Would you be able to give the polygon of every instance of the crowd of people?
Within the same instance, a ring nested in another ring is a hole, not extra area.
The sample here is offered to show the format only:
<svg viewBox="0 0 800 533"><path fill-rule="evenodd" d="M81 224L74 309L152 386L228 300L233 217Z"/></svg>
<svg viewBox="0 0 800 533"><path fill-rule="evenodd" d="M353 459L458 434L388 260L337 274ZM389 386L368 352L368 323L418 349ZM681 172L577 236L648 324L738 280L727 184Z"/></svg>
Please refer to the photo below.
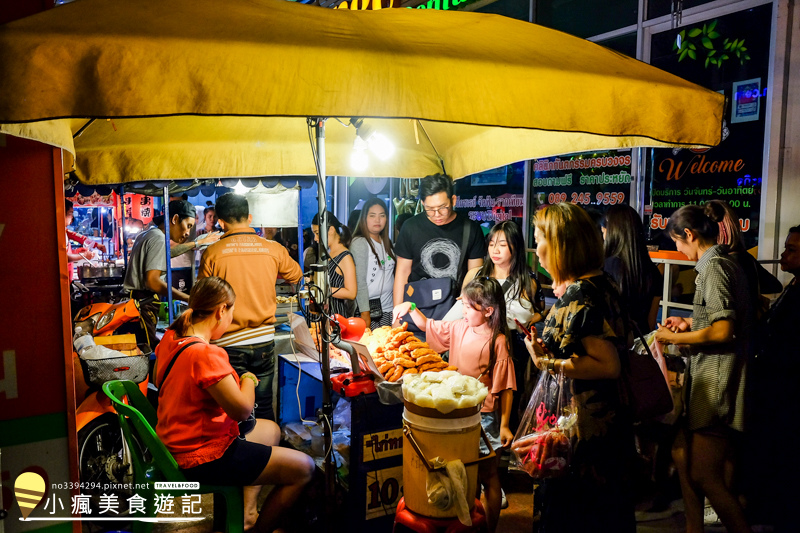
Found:
<svg viewBox="0 0 800 533"><path fill-rule="evenodd" d="M682 207L670 217L667 232L679 250L697 264L692 316L658 316L664 279L648 254L641 218L630 206L612 206L597 224L583 207L567 203L546 206L534 215L534 236L539 264L551 276L554 302L547 311L541 285L528 263L522 228L511 220L494 225L485 237L479 226L456 212L452 179L439 173L421 180L419 196L425 212L398 221L403 228L389 238L389 208L380 198L369 199L348 227L328 213L326 247L332 312L348 317L360 316L371 329L409 321L434 350L447 354L450 364L485 383L490 393L481 409L482 426L497 454L510 446L537 375L569 377L577 418L570 465L565 475L544 481L537 496L541 532L636 531L634 469L637 448L654 450L656 494L669 503L668 468L674 463L685 508L687 532L701 532L711 510L730 532L749 532L752 515L745 480L758 480L756 486L772 495L769 512L777 531L789 531L789 511L799 462L794 453L784 453L775 434L765 441L749 437L761 428L778 428L795 418L797 399L790 382L797 370L796 347L789 333L800 317L800 291L796 276L785 288L746 251L737 217L727 204L716 200ZM281 436L272 409L272 390L277 277L296 284L304 274L283 245L255 233L245 197L227 193L203 213L204 225L197 240L188 240L198 214L186 201L170 201L170 219L156 218L154 227L136 238L124 285L142 304L140 311L158 362L153 381L161 387L157 432L191 481L245 485L245 528L271 532L314 474L313 462L306 455L276 446ZM652 332L662 345L676 344L688 349L682 414L674 422L642 421L636 425L620 388L622 369L634 337ZM198 281L188 294L172 288L173 297L188 302L188 308L171 326L159 344L155 339L154 296L165 296L170 289L164 284L166 231L173 241L172 256L208 246L199 259ZM490 532L496 529L503 497L497 461L482 463L479 473ZM791 227L779 265L784 272L800 275L800 226ZM742 452L756 441L772 469L753 475L754 461L741 461ZM258 514L256 502L261 484L277 484ZM311 224L314 240L319 242L319 214ZM314 250L305 252L307 265L320 259ZM771 306L764 294L781 293Z"/></svg>

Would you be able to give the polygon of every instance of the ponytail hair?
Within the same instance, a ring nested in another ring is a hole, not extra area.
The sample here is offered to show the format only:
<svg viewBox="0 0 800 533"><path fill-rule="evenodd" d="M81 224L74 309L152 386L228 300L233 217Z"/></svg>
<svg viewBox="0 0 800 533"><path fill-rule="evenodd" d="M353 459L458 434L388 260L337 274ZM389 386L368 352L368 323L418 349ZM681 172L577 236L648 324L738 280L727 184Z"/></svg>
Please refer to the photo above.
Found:
<svg viewBox="0 0 800 533"><path fill-rule="evenodd" d="M497 359L496 346L497 339L502 335L507 349L510 353L510 332L508 328L506 317L506 306L504 294L500 283L494 278L484 276L471 280L464 289L462 296L462 305L470 305L476 309L482 310L488 307L492 307L494 311L487 321L492 331L492 336L489 347L489 361L487 366L480 375L491 375Z"/></svg>
<svg viewBox="0 0 800 533"><path fill-rule="evenodd" d="M706 244L712 245L717 243L717 239L719 232L719 223L724 216L724 210L721 216L716 207L707 205L703 207L696 205L685 205L670 216L667 228L668 234L674 238L684 240L686 228L698 234L700 240Z"/></svg>
<svg viewBox="0 0 800 533"><path fill-rule="evenodd" d="M704 203L704 210L712 220L717 220L719 233L717 239L717 244L726 245L730 252L745 252L746 250L741 230L741 224L738 216L728 203L722 200L710 200Z"/></svg>
<svg viewBox="0 0 800 533"><path fill-rule="evenodd" d="M325 211L328 225L333 228L339 236L341 244L348 249L352 240L352 233L348 227L340 222L333 213ZM310 224L319 226L319 214L315 214Z"/></svg>
<svg viewBox="0 0 800 533"><path fill-rule="evenodd" d="M205 320L214 313L216 308L222 304L231 307L235 302L235 294L229 283L220 277L207 277L199 280L191 290L187 309L167 328L174 331L178 337L185 337L193 325Z"/></svg>

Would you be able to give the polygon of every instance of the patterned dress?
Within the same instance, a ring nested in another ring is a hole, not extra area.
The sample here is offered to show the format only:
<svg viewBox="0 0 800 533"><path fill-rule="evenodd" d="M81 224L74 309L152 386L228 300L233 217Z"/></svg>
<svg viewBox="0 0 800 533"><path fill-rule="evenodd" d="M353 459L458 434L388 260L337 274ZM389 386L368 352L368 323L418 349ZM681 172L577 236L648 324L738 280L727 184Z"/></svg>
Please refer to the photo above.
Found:
<svg viewBox="0 0 800 533"><path fill-rule="evenodd" d="M573 455L569 473L565 477L546 480L542 493L543 503L541 533L611 531L632 533L635 529L633 500L629 476L631 461L634 456L632 423L620 403L618 381L614 379L585 380L573 379L571 393L578 415L577 430L573 440ZM543 337L545 344L556 359L587 356L581 340L587 337L596 337L609 341L621 352L627 350L628 340L627 318L620 309L618 292L609 275L603 274L572 283L546 317Z"/></svg>
<svg viewBox="0 0 800 533"><path fill-rule="evenodd" d="M328 269L330 287L332 292L337 288L344 288L344 277L343 272L339 264L346 256L352 257L350 250L345 250L334 258L329 260ZM331 297L330 300L331 313L339 314L346 318L358 316L358 310L355 300L342 299Z"/></svg>
<svg viewBox="0 0 800 533"><path fill-rule="evenodd" d="M750 305L749 289L743 272L734 259L726 255L722 246L716 245L706 251L698 261L695 268L698 273L694 298L692 332L710 327L716 320L729 319L734 321L734 340L730 343L692 347L692 356L688 360L688 430L726 426L738 431L743 431L745 414L744 409L746 362L749 354L753 311Z"/></svg>

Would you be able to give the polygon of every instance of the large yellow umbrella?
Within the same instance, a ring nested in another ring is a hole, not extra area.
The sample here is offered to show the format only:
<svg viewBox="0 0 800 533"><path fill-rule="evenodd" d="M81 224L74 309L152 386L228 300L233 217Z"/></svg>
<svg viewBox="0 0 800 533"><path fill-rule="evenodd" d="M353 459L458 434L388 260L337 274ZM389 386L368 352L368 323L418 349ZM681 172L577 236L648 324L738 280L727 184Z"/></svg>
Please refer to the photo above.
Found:
<svg viewBox="0 0 800 533"><path fill-rule="evenodd" d="M723 110L723 96L603 47L544 27L493 15L406 9L371 11L332 10L276 0L125 0L81 0L0 27L0 131L62 147L76 156L76 171L83 182L98 184L154 179L316 174L305 117L340 117L327 122L327 175L417 177L444 170L455 178L521 160L584 150L647 146L710 146L719 143ZM358 172L349 165L357 130L350 123L366 117L363 124L392 140L398 149L386 162L373 157L368 169Z"/></svg>

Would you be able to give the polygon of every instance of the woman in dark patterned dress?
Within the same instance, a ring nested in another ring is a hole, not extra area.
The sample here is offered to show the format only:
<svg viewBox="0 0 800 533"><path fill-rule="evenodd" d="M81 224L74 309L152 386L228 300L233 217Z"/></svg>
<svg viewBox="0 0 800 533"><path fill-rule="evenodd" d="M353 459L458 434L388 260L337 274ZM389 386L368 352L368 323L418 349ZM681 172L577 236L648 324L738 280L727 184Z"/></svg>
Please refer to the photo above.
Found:
<svg viewBox="0 0 800 533"><path fill-rule="evenodd" d="M577 425L572 438L573 454L568 473L564 477L545 480L540 532L617 532L635 532L633 496L629 473L634 454L632 423L620 403L618 380L620 373L620 355L628 346L627 319L620 308L618 292L611 279L602 270L604 255L602 239L590 217L581 207L561 202L537 213L535 221L536 252L542 265L553 276L553 285L565 285L565 291L548 314L542 338L526 344L537 367L553 374L561 372L572 381L573 404L577 409Z"/></svg>
<svg viewBox="0 0 800 533"><path fill-rule="evenodd" d="M733 471L734 446L741 438L744 427L744 409L746 362L749 353L753 310L746 278L736 260L727 255L725 246L716 244L722 215L716 214L712 206L687 205L675 212L670 218L667 230L680 251L696 262L697 275L692 318L668 317L656 333L657 339L663 343L688 345L692 352L688 366L688 393L685 423L673 447L673 455L679 474L686 512L687 532L698 533L704 530L704 495L708 499L728 532L746 532L750 530L738 499L725 482L725 471Z"/></svg>
<svg viewBox="0 0 800 533"><path fill-rule="evenodd" d="M330 306L331 313L339 314L346 318L358 316L358 309L355 301L357 294L357 283L355 263L352 255L348 248L351 241L351 234L348 227L341 224L333 214L328 213L327 217L329 226L327 240L329 257L328 270L329 281L331 293ZM315 242L319 242L319 215L315 215L311 225L314 236Z"/></svg>

